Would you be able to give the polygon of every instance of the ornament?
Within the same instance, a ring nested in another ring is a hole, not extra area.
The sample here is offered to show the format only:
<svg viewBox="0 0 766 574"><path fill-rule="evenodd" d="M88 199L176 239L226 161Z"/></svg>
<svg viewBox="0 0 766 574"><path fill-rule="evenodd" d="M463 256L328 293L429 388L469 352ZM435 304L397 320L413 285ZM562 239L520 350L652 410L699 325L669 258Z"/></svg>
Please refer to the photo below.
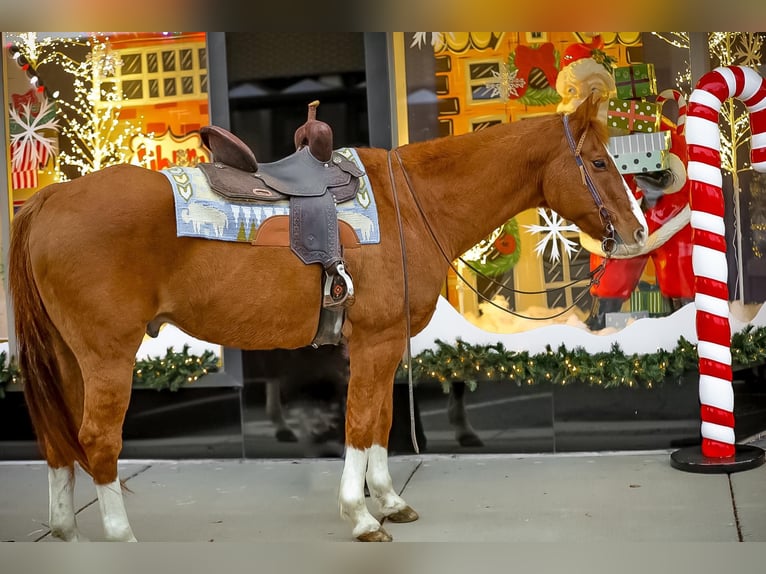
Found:
<svg viewBox="0 0 766 574"><path fill-rule="evenodd" d="M537 48L521 45L517 47L516 52L509 55L507 65L500 65L500 73L496 74L497 82L487 85L495 88L496 92L503 100L511 99L528 106L544 106L558 103L562 99L555 89L555 80L558 74L557 61L557 54L552 43L546 43Z"/></svg>
<svg viewBox="0 0 766 574"><path fill-rule="evenodd" d="M508 272L515 266L521 256L518 247L520 243L518 224L515 219L511 219L502 226L493 231L489 236L463 255L462 259L471 267L473 271L490 277L496 277Z"/></svg>

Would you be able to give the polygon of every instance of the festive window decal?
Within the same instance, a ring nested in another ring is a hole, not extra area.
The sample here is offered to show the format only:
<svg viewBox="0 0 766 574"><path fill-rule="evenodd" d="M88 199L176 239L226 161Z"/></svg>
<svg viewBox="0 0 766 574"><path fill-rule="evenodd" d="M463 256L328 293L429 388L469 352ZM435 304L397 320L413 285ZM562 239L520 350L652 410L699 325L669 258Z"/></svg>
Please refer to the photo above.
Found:
<svg viewBox="0 0 766 574"><path fill-rule="evenodd" d="M39 168L47 164L49 157L55 155L56 138L46 135L46 130L58 130L58 122L56 118L57 108L43 95L39 101L33 91L34 100L26 97L28 93L14 99L14 106L9 111L10 144L12 155L12 184L14 189L37 188L37 172ZM16 102L20 103L19 107L15 107Z"/></svg>

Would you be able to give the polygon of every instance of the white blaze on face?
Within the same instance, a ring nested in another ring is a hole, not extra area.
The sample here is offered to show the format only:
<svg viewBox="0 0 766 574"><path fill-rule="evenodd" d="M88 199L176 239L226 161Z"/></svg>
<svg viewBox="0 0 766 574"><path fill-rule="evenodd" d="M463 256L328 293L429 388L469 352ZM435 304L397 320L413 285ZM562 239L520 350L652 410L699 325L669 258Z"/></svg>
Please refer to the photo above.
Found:
<svg viewBox="0 0 766 574"><path fill-rule="evenodd" d="M621 177L624 188L630 203L632 213L637 220L642 226L644 232L643 236L645 239L649 235L647 223L643 212L638 201L635 197L630 188L622 177ZM634 243L634 237L624 238L626 237L621 237L623 244L634 244L637 246L643 246L645 240L640 243ZM607 151L607 155L614 166L614 160L605 145Z"/></svg>

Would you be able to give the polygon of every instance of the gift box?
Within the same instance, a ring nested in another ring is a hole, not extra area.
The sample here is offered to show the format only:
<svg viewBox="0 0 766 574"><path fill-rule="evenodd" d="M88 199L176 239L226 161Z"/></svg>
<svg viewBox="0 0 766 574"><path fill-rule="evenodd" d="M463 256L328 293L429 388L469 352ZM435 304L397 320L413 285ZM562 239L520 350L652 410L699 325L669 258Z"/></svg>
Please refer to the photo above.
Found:
<svg viewBox="0 0 766 574"><path fill-rule="evenodd" d="M650 133L659 131L661 116L661 104L639 100L630 100L615 98L610 98L608 103L607 118L607 122L609 127L625 130L629 132L639 132Z"/></svg>
<svg viewBox="0 0 766 574"><path fill-rule="evenodd" d="M638 288L631 293L630 302L630 308L632 312L636 312L647 311L650 317L657 317L664 316L670 313L670 309L666 299L665 299L657 286L653 285L646 289Z"/></svg>
<svg viewBox="0 0 766 574"><path fill-rule="evenodd" d="M610 138L607 147L620 173L625 174L632 174L663 170L669 168L669 150L671 142L668 130L654 133L635 133L624 136L614 136Z"/></svg>
<svg viewBox="0 0 766 574"><path fill-rule="evenodd" d="M657 95L657 86L654 65L647 63L636 63L626 66L622 66L614 68L614 76L618 98L623 99L627 99L640 98Z"/></svg>
<svg viewBox="0 0 766 574"><path fill-rule="evenodd" d="M671 141L671 135L668 130L651 133L635 133L623 136L614 136L610 137L607 146L611 154L621 154L636 153L650 151L666 151L670 149Z"/></svg>
<svg viewBox="0 0 766 574"><path fill-rule="evenodd" d="M616 167L621 174L629 174L644 173L668 169L669 165L669 157L667 152L657 151L651 151L649 152L643 152L635 154L624 154L617 156L613 156Z"/></svg>

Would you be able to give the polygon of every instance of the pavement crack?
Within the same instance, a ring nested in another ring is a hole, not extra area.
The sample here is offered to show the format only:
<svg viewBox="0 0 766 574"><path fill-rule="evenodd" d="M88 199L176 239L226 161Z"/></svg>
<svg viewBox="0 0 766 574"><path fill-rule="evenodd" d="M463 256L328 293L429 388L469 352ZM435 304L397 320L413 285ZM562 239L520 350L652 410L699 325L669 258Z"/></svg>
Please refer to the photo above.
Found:
<svg viewBox="0 0 766 574"><path fill-rule="evenodd" d="M729 487L730 495L737 534L738 541L743 542L744 540L741 527L734 491L732 479L732 475L729 473L727 476Z"/></svg>
<svg viewBox="0 0 766 574"><path fill-rule="evenodd" d="M414 475L423 463L423 462L421 459L413 469L405 481L399 493L401 497L403 493L406 488L413 477Z"/></svg>

